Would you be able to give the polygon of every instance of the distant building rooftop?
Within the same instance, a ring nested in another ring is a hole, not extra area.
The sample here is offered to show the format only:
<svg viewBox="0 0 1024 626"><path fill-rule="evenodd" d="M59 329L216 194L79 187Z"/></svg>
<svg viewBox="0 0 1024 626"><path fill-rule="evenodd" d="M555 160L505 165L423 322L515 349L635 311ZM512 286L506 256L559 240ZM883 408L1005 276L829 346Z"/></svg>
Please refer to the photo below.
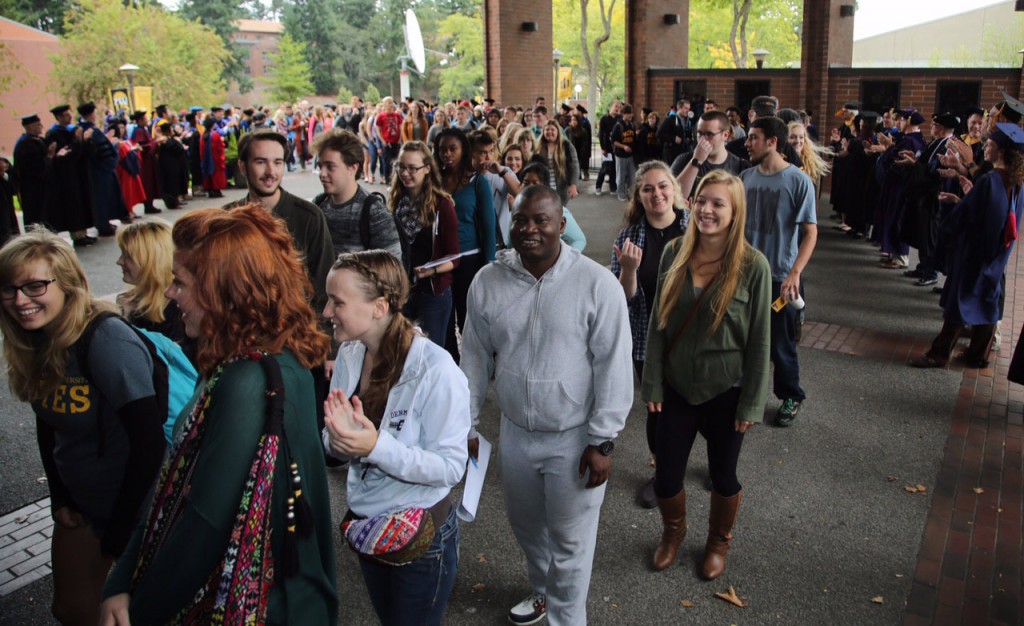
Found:
<svg viewBox="0 0 1024 626"><path fill-rule="evenodd" d="M282 34L284 31L284 26L281 22L247 19L236 20L235 24L240 32L255 33L261 33Z"/></svg>

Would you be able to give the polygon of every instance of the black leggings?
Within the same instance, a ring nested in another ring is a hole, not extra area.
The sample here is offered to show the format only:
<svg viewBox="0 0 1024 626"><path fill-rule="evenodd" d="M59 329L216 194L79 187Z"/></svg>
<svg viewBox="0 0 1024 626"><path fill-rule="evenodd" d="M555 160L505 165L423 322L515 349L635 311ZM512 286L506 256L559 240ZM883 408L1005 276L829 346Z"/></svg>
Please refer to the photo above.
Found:
<svg viewBox="0 0 1024 626"><path fill-rule="evenodd" d="M734 387L702 404L692 405L666 383L664 387L663 411L657 418L655 493L660 498L674 497L683 487L686 468L691 449L698 431L707 441L708 464L714 491L725 498L732 497L742 489L736 475L737 463L744 435L735 430L735 420L741 389Z"/></svg>
<svg viewBox="0 0 1024 626"><path fill-rule="evenodd" d="M445 347L458 365L460 361L460 351L456 334L456 324L460 333L464 331L467 313L467 298L470 285L477 272L486 264L482 250L481 252L461 259L459 266L452 270L452 294L453 306L445 342Z"/></svg>

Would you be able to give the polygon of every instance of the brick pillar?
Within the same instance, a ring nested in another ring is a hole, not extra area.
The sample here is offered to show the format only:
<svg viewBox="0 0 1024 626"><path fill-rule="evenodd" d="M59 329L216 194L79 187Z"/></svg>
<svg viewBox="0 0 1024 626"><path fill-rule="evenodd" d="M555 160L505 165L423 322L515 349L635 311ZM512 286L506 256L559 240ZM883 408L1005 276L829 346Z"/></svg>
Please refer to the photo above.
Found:
<svg viewBox="0 0 1024 626"><path fill-rule="evenodd" d="M689 0L631 0L626 3L626 101L632 104L635 108L652 105L648 70L653 67L684 68L688 66L688 30ZM665 18L668 14L680 16L680 24L665 24Z"/></svg>
<svg viewBox="0 0 1024 626"><path fill-rule="evenodd" d="M832 119L832 113L842 104L830 101L829 67L850 67L852 63L852 53L854 17L844 17L840 15L843 5L855 6L854 0L804 0L801 65L799 88L799 106L812 111L819 126ZM788 106L784 101L781 106Z"/></svg>
<svg viewBox="0 0 1024 626"><path fill-rule="evenodd" d="M549 108L555 106L554 93L554 72L552 56L552 16L550 0L484 0L485 96L493 98L502 106L513 105L532 106L537 96L546 96ZM523 22L535 22L539 29L535 32L523 31Z"/></svg>

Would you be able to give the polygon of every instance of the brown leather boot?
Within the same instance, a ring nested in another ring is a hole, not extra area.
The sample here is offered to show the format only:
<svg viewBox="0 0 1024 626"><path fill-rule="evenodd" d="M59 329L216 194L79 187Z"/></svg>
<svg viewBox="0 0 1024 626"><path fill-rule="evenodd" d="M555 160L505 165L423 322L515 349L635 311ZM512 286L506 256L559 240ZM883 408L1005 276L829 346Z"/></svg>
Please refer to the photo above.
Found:
<svg viewBox="0 0 1024 626"><path fill-rule="evenodd" d="M676 495L668 499L658 498L658 507L661 513L663 521L663 532L661 540L654 554L653 563L654 568L659 571L664 570L675 563L678 550L686 535L686 499L685 488Z"/></svg>
<svg viewBox="0 0 1024 626"><path fill-rule="evenodd" d="M731 531L736 519L739 506L742 499L742 490L734 496L727 499L715 492L711 493L710 507L709 530L706 546L706 551L701 573L704 578L710 580L718 578L724 571L730 542L733 538Z"/></svg>

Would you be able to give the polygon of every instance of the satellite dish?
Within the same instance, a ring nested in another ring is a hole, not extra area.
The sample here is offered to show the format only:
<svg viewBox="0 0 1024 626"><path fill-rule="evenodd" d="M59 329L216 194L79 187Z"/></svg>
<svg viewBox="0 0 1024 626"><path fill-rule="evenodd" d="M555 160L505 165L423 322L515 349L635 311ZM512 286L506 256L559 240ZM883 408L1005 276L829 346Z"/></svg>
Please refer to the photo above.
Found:
<svg viewBox="0 0 1024 626"><path fill-rule="evenodd" d="M417 19L412 9L407 9L405 13L406 20L404 29L405 39L408 55L413 62L418 73L422 74L425 70L425 50L420 27Z"/></svg>

